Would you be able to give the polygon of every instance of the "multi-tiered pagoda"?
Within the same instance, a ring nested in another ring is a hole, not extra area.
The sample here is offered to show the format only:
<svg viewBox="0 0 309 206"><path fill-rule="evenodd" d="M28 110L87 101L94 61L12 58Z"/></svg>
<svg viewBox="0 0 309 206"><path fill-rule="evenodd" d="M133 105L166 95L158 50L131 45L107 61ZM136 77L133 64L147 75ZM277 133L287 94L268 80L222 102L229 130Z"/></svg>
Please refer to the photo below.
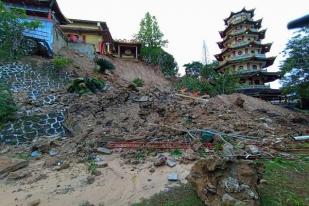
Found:
<svg viewBox="0 0 309 206"><path fill-rule="evenodd" d="M236 75L240 79L240 83L243 85L238 91L249 95L259 97L268 100L278 99L281 94L279 90L272 89L267 85L265 83L271 82L281 77L278 72L267 72L266 68L274 63L275 57L266 57L266 53L269 52L272 45L271 43L263 44L262 41L265 37L266 30L260 30L261 28L262 19L258 20L253 20L254 10L246 10L245 8L236 13L232 12L229 17L224 20L226 27L224 31L220 31L220 35L223 40L217 43L222 50L220 54L214 55L220 64L217 68L217 71L222 73L226 72L230 72Z"/></svg>

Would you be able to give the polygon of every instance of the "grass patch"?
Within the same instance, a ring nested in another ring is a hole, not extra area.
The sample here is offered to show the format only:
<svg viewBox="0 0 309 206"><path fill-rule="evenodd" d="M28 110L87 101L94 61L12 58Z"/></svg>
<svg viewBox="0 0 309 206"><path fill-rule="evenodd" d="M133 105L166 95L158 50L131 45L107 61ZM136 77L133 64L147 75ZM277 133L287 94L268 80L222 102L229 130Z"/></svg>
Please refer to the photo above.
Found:
<svg viewBox="0 0 309 206"><path fill-rule="evenodd" d="M140 78L136 78L133 80L133 84L137 87L143 87L144 85L144 80Z"/></svg>
<svg viewBox="0 0 309 206"><path fill-rule="evenodd" d="M55 69L60 70L64 69L65 68L70 64L72 63L72 60L68 58L59 56L55 57L52 61L52 65L53 64Z"/></svg>
<svg viewBox="0 0 309 206"><path fill-rule="evenodd" d="M189 184L185 184L187 185L182 185L178 187L172 188L170 191L166 192L162 192L155 195L149 199L143 201L139 203L134 204L131 206L204 206L204 204L199 198L195 192Z"/></svg>
<svg viewBox="0 0 309 206"><path fill-rule="evenodd" d="M297 160L287 160L280 158L265 161L265 173L263 178L268 182L262 185L260 189L261 205L266 206L304 206L309 205L309 165L309 160L301 156L301 158Z"/></svg>
<svg viewBox="0 0 309 206"><path fill-rule="evenodd" d="M89 92L95 93L98 91L103 91L105 87L105 82L102 80L97 79L93 78L78 78L74 80L71 83L68 88L68 92L73 93L77 93L81 95L87 93L91 93Z"/></svg>

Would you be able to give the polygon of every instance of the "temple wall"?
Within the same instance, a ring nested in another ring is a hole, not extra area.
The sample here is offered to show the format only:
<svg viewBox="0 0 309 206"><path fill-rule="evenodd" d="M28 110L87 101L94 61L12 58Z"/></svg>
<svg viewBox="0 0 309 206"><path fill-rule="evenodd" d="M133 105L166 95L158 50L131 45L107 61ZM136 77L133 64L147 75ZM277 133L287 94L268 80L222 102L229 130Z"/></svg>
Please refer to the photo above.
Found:
<svg viewBox="0 0 309 206"><path fill-rule="evenodd" d="M81 43L70 43L69 41L69 48L77 51L82 54L87 56L89 59L93 60L95 57L95 48L93 44Z"/></svg>
<svg viewBox="0 0 309 206"><path fill-rule="evenodd" d="M60 50L61 49L65 47L68 47L68 42L64 36L64 35L60 29L55 26L54 25L53 34L53 51L56 55Z"/></svg>

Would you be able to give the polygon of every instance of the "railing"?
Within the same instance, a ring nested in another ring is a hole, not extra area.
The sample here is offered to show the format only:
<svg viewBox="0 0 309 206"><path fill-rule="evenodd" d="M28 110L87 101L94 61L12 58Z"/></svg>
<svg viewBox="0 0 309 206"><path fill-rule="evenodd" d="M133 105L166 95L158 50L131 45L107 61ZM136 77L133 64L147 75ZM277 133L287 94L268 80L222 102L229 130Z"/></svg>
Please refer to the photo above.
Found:
<svg viewBox="0 0 309 206"><path fill-rule="evenodd" d="M260 72L265 72L268 70L264 69L262 70L252 69L244 69L236 71L235 70L235 74L240 74L253 72L262 71Z"/></svg>
<svg viewBox="0 0 309 206"><path fill-rule="evenodd" d="M231 61L236 60L247 58L254 57L266 58L266 55L264 54L246 54L242 55L238 55L230 58L229 59L222 62L219 64L221 65L225 64L227 61Z"/></svg>
<svg viewBox="0 0 309 206"><path fill-rule="evenodd" d="M269 89L270 87L270 85L242 85L237 88L239 89Z"/></svg>

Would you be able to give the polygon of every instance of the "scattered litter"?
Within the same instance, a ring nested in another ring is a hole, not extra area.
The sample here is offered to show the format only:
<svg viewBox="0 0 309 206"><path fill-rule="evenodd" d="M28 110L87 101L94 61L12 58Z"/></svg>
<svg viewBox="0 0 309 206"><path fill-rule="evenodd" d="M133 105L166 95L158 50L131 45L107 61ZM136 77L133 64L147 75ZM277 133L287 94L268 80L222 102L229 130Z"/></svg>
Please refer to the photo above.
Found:
<svg viewBox="0 0 309 206"><path fill-rule="evenodd" d="M297 141L302 141L309 140L309 135L305 135L307 136L298 136L292 138Z"/></svg>
<svg viewBox="0 0 309 206"><path fill-rule="evenodd" d="M53 148L49 150L49 155L51 156L55 156L59 154L59 151Z"/></svg>
<svg viewBox="0 0 309 206"><path fill-rule="evenodd" d="M40 157L42 154L42 153L38 151L34 151L31 153L31 157L36 158Z"/></svg>
<svg viewBox="0 0 309 206"><path fill-rule="evenodd" d="M169 173L167 176L168 180L171 181L178 181L178 174L176 173Z"/></svg>
<svg viewBox="0 0 309 206"><path fill-rule="evenodd" d="M169 167L173 167L176 166L177 162L176 164L176 161L171 160L167 160L166 163Z"/></svg>

